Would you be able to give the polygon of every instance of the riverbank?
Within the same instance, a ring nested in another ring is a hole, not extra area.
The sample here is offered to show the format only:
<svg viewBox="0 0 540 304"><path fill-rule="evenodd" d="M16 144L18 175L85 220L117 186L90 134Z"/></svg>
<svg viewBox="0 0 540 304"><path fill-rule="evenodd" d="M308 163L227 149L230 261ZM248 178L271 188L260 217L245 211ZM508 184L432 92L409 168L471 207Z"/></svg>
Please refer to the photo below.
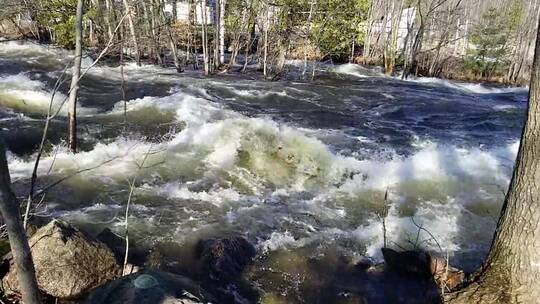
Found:
<svg viewBox="0 0 540 304"><path fill-rule="evenodd" d="M265 77L259 60L254 56L250 56L246 59L243 55L238 54L234 65L225 64L217 68L211 75L216 76L229 76L240 75L250 77L254 79L274 81L285 80L312 81L328 72L340 72L346 69L340 67L350 65L352 63L340 62L333 62L329 60L320 61L310 59L306 61L302 58L288 58L285 62L283 69L275 74L271 74ZM459 68L455 68L439 72L438 77L423 76L421 71L418 76L410 75L407 80L428 82L440 80L440 82L453 81L464 83L472 83L489 87L506 88L512 88L527 87L529 81L525 80L512 83L507 82L503 75L488 77L480 77L468 71ZM361 77L393 77L397 79L402 79L399 64L392 75L385 74L382 63L378 63L372 59L368 60L360 56L354 58L353 63L358 66L350 71L344 71L345 74ZM178 51L181 58L180 74L184 71L198 71L203 74L203 62L202 53L195 56ZM159 64L147 54L142 54L141 61L143 65L174 68L174 61L171 54L164 54L163 59L164 65ZM100 60L101 64L116 67L120 65L120 56L113 46L110 52L106 53ZM40 43L16 36L0 41L0 43L17 42ZM86 56L95 60L101 52L100 48L93 47L86 50ZM134 58L128 54L123 55L124 64L133 64ZM230 58L230 54L225 54L226 62ZM51 44L50 47L57 48L59 47ZM314 57L308 54L307 58ZM457 57L454 61L460 61ZM198 58L196 63L193 59Z"/></svg>
<svg viewBox="0 0 540 304"><path fill-rule="evenodd" d="M29 240L35 265L38 283L46 303L75 303L98 304L102 303L143 304L176 303L258 303L265 304L288 303L284 285L281 293L267 293L249 280L253 260L267 258L243 237L199 240L193 248L183 248L181 254L174 254L172 250L159 247L148 249L138 248L136 244L129 245L129 253L126 261L126 242L124 237L116 235L107 229L96 235L82 231L64 221L54 220L39 228L33 226L29 231ZM318 286L321 290L311 303L361 303L366 300L370 303L382 303L390 300L401 303L439 302L441 290L448 293L464 281L464 274L454 268L448 268L445 260L420 251L399 252L389 249L383 249L386 263L374 264L367 258L356 261L342 262L341 267L334 269L323 260L304 265L300 264L291 256L281 261L291 267L295 267L299 275L306 275L317 286L317 280L327 281L328 278L316 276L331 273L335 284ZM17 279L9 252L2 259L1 278L4 303L17 303L19 298ZM342 290L334 295L337 286ZM337 278L344 275L347 280Z"/></svg>

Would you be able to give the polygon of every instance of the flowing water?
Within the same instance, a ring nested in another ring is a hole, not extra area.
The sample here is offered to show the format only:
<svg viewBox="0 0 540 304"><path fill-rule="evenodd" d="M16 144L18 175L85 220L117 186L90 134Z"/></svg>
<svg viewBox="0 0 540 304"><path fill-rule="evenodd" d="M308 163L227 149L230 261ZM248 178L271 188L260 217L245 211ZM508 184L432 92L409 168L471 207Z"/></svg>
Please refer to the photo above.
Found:
<svg viewBox="0 0 540 304"><path fill-rule="evenodd" d="M262 290L269 304L281 297L288 302L318 302L321 287L337 298L348 298L347 288L336 283L340 268L365 257L380 262L384 221L388 246L396 248L421 248L449 256L452 264L470 270L479 265L487 251L510 177L526 108L527 89L493 87L425 78L409 81L385 77L375 70L355 65L321 66L314 81L308 82L291 79L275 82L256 81L254 74L202 78L197 70L178 75L173 69L128 64L125 68L127 92L127 127L124 123L120 68L99 65L91 69L82 81L78 110L81 153L69 153L64 143L67 128L65 107L60 110L51 127L46 155L40 163L38 189L65 177L71 176L46 194L36 211L38 217L60 217L97 232L107 226L122 235L125 207L129 194L129 183L135 181L130 216L130 231L139 244L150 247L169 242L186 248L201 238L242 235L255 244L260 255L246 276ZM8 161L17 192L23 197L27 192L36 150L55 81L71 58L68 52L30 43L2 42L0 46L0 126L9 151ZM67 95L69 78L54 97L53 106L58 107ZM85 58L83 66L90 66L91 58Z"/></svg>

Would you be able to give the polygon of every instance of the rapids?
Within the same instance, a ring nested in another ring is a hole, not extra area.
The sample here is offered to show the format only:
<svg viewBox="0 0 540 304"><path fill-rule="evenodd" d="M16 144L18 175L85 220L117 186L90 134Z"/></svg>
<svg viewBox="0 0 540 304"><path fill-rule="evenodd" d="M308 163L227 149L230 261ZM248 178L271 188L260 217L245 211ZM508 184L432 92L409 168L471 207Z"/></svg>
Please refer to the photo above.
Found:
<svg viewBox="0 0 540 304"><path fill-rule="evenodd" d="M40 163L38 188L67 176L75 175L50 191L35 212L38 217L61 217L97 232L107 226L122 235L124 227L122 219L131 181L136 180L129 229L138 242L150 248L166 241L187 247L199 238L242 235L257 245L260 253L250 277L268 294L279 292L307 302L311 291L298 273L313 277L307 260L328 258L326 272L332 272L333 255L352 261L364 258L380 261L383 242L383 218L390 247L399 248L419 247L449 256L452 264L470 271L478 266L487 251L512 169L526 107L527 88L503 88L426 78L404 81L382 75L378 70L350 64L338 66L320 65L314 82L304 82L295 77L277 82L254 80L254 75L226 75L203 78L197 70L178 75L173 69L128 64L125 68L128 92L127 111L128 126L124 127L124 103L120 97L120 68L104 65L93 67L82 81L79 102L80 153L70 154L65 145L67 127L64 108L52 123L46 155ZM71 59L66 51L30 43L1 42L0 49L0 124L8 149L9 165L17 194L26 195L41 131L55 82ZM54 107L58 107L67 94L68 80L54 98ZM275 286L292 283L295 287L283 291ZM419 224L431 233L419 232ZM91 59L85 58L84 65L89 66ZM383 201L388 190L388 202Z"/></svg>

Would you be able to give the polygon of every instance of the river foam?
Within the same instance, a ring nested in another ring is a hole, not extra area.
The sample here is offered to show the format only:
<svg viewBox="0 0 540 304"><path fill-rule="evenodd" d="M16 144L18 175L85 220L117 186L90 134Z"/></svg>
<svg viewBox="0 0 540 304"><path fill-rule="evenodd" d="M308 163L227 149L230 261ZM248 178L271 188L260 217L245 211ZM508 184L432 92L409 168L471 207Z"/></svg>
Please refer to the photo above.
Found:
<svg viewBox="0 0 540 304"><path fill-rule="evenodd" d="M57 111L60 106L59 115L67 115L67 96L60 92L56 92L53 99L53 92L47 89L45 84L40 81L30 79L28 75L24 73L0 77L0 104L11 109L25 113L46 114L52 98L53 108L52 106L53 113ZM78 112L82 115L86 115L95 113L97 109L87 108L78 105Z"/></svg>
<svg viewBox="0 0 540 304"><path fill-rule="evenodd" d="M451 88L460 90L465 92L477 94L493 94L516 93L522 93L528 91L529 87L491 87L478 83L469 83L437 78L427 77L411 77L405 81L408 81L420 83L431 84L439 85Z"/></svg>
<svg viewBox="0 0 540 304"><path fill-rule="evenodd" d="M181 91L165 97L147 97L128 102L128 111L145 111L152 109L174 113L177 121L185 123L184 128L155 142L125 137L106 143L98 143L91 151L72 154L64 147L41 161L39 175L65 176L87 168L94 168L76 175L71 185L97 183L124 187L125 180L137 177L144 181L143 190L168 200L201 202L225 210L229 224L241 226L248 231L263 223L273 226L272 233L259 235L261 248L268 250L301 246L326 239L348 238L364 244L366 254L374 258L381 258L378 250L382 245L382 226L381 217L385 219L389 241L410 248L410 238L415 236L418 229L411 218L431 232L443 249L451 252L471 250L474 244L487 242L493 224L490 218L497 214L502 198L501 190L507 186L518 145L514 143L490 149L457 147L429 142L418 144L415 152L408 156L368 155L344 156L313 136L317 130L302 129L265 118L251 118L225 108L219 104ZM33 164L10 155L10 169L15 180L30 176ZM439 252L437 242L423 240L429 237L423 234L419 246ZM389 194L389 211L381 213L386 190ZM206 219L203 214L189 216L204 227ZM123 105L119 103L108 115L118 113ZM267 224L269 213L273 214L272 224ZM243 226L252 221L259 222L252 227ZM296 212L310 216L293 217ZM472 232L465 236L462 232L465 228Z"/></svg>

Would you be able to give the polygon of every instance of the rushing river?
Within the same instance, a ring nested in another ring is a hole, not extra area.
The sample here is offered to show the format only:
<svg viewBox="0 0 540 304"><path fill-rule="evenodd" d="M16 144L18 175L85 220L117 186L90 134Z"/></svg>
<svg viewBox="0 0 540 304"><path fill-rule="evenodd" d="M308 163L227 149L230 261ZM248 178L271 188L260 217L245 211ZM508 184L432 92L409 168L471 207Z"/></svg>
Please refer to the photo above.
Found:
<svg viewBox="0 0 540 304"><path fill-rule="evenodd" d="M64 218L97 233L106 226L121 234L130 181L135 181L130 217L130 231L140 244L150 247L169 242L185 249L201 238L243 235L256 246L260 254L248 278L262 290L288 297L288 301L306 301L334 275L339 267L365 257L379 261L383 244L383 218L389 246L396 248L422 248L450 256L451 263L468 270L478 266L487 251L512 169L526 107L527 90L499 88L433 79L402 81L356 65L320 66L315 81L286 80L271 82L250 79L256 74L203 77L196 70L177 75L173 69L128 64L125 68L127 93L127 126L124 121L120 68L99 65L91 69L82 81L78 109L81 153L69 154L65 144L67 126L65 106L52 122L46 154L40 163L38 189L63 177L74 175L50 191L39 205L35 216ZM0 126L9 151L8 160L16 190L22 197L26 194L53 86L71 57L68 52L30 43L1 42L0 48ZM56 107L66 98L69 78L53 99ZM345 297L344 291L334 284L332 292ZM89 66L92 60L85 57L83 66Z"/></svg>

